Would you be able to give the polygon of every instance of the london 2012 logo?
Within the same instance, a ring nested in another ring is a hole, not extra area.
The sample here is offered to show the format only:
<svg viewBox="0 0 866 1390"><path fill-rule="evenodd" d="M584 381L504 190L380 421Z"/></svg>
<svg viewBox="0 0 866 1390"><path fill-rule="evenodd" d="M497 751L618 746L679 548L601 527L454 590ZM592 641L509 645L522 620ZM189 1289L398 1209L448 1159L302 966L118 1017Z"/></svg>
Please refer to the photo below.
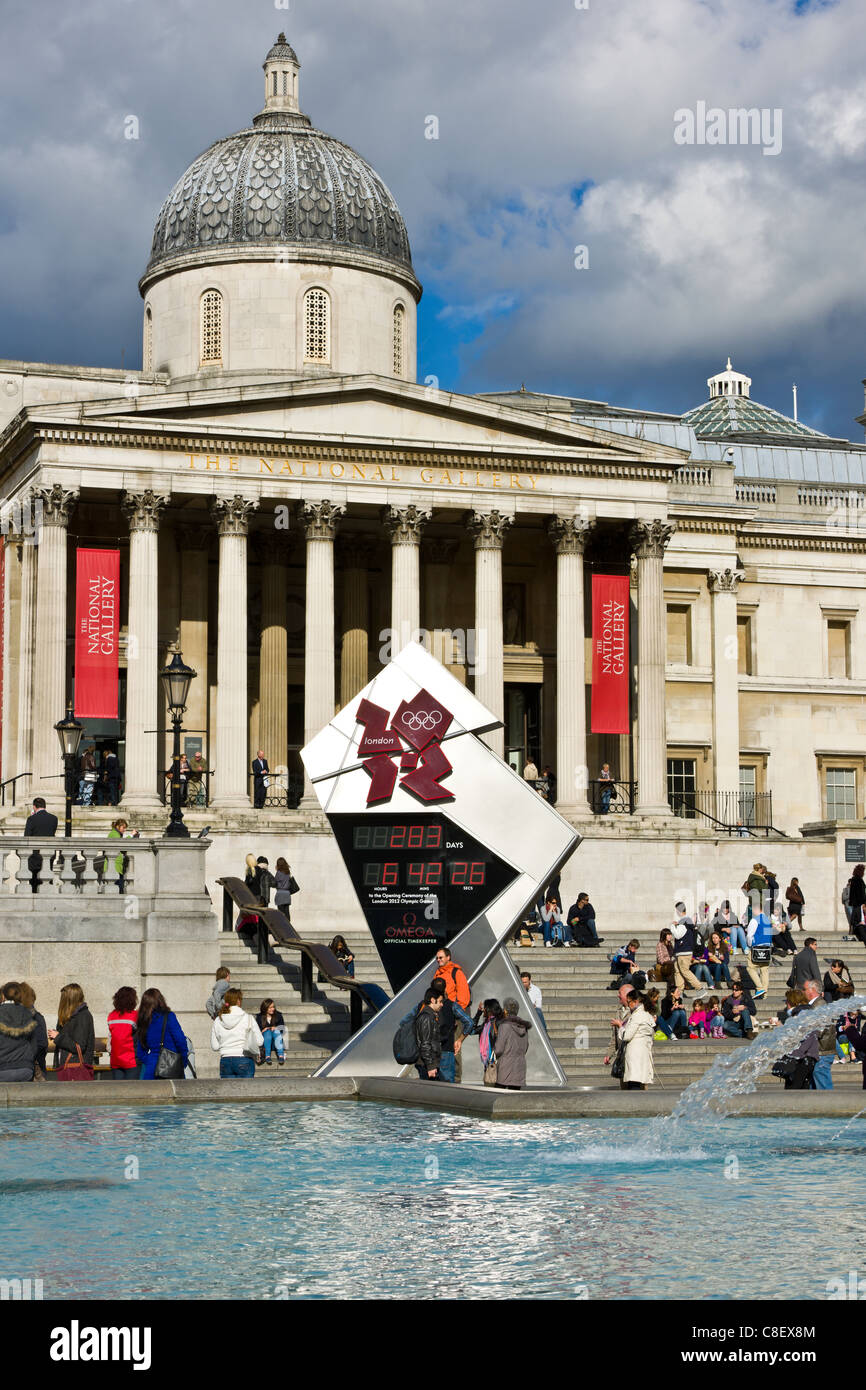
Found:
<svg viewBox="0 0 866 1390"><path fill-rule="evenodd" d="M364 698L359 703L356 720L365 729L357 749L364 768L371 780L366 801L367 805L378 804L390 799L399 776L399 785L427 804L453 799L453 794L440 783L453 771L440 743L454 719L452 714L423 688L411 701L403 701L391 718L388 710Z"/></svg>

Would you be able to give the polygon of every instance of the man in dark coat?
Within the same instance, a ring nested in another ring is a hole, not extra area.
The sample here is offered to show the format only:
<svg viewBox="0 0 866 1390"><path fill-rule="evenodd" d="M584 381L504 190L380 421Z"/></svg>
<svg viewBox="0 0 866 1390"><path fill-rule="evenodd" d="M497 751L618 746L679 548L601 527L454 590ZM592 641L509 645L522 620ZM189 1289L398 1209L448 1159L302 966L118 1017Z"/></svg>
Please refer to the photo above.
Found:
<svg viewBox="0 0 866 1390"><path fill-rule="evenodd" d="M24 835L28 837L55 837L58 825L58 817L47 811L44 798L38 797L33 800L33 811L25 823ZM43 865L43 856L37 851L33 851L28 858L27 866L31 873L31 889L34 894L38 892L40 875Z"/></svg>
<svg viewBox="0 0 866 1390"><path fill-rule="evenodd" d="M254 808L260 809L264 808L270 771L268 762L264 755L264 750L259 749L255 758L252 763L252 771L254 775Z"/></svg>
<svg viewBox="0 0 866 1390"><path fill-rule="evenodd" d="M439 1079L439 1067L441 1059L441 1033L439 1016L443 1006L443 996L429 988L425 994L423 1004L416 1017L414 1027L419 1056L416 1066L421 1079Z"/></svg>
<svg viewBox="0 0 866 1390"><path fill-rule="evenodd" d="M103 759L103 767L109 804L116 807L120 799L120 768L118 756L112 749L107 749Z"/></svg>
<svg viewBox="0 0 866 1390"><path fill-rule="evenodd" d="M596 927L595 912L587 894L581 891L578 895L576 902L568 909L566 919L572 931L573 940L580 947L594 947L600 945L605 939L598 936Z"/></svg>
<svg viewBox="0 0 866 1390"><path fill-rule="evenodd" d="M792 970L788 980L788 988L792 988L802 990L807 980L814 981L820 993L823 987L823 980L816 952L817 944L816 939L810 937L805 940L803 947L793 958Z"/></svg>

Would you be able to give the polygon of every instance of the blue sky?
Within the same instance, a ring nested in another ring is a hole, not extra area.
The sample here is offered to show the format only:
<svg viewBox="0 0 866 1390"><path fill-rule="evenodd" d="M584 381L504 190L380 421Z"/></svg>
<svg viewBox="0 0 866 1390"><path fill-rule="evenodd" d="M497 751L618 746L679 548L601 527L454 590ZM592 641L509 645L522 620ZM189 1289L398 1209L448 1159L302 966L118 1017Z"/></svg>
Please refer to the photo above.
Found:
<svg viewBox="0 0 866 1390"><path fill-rule="evenodd" d="M425 295L421 306L419 375L461 392L526 387L678 413L706 398L705 380L727 357L752 376L755 397L790 414L792 381L798 384L801 418L819 429L859 440L866 365L866 279L862 272L866 200L866 39L859 3L792 0L669 0L651 7L642 0L536 0L531 9L515 0L367 0L362 7L348 0L208 0L76 0L75 6L6 0L0 70L0 357L119 366L139 365L141 304L137 289L160 204L191 159L215 139L245 126L261 105L261 59L282 28L301 57L301 105L317 125L358 148L388 183L403 210ZM759 145L677 145L673 138L676 110L755 107L782 112L782 152L767 157ZM141 124L139 140L123 139L124 120L133 113ZM428 116L439 119L439 139L424 138ZM587 247L588 266L575 269L577 246Z"/></svg>

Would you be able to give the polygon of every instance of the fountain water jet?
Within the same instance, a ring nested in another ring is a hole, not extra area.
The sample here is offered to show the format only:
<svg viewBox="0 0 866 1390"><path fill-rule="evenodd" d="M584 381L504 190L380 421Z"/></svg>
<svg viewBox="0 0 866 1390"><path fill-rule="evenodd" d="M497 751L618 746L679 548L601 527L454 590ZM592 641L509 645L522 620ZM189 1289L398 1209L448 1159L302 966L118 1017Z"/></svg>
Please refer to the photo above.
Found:
<svg viewBox="0 0 866 1390"><path fill-rule="evenodd" d="M662 1147L669 1147L681 1123L705 1122L721 1113L730 1113L731 1098L755 1092L758 1077L768 1070L773 1061L792 1051L810 1033L820 1031L846 1013L851 1014L866 1008L866 994L851 996L841 1008L839 1002L829 1003L803 1011L754 1041L749 1047L717 1058L704 1074L684 1091L669 1117L660 1117L652 1122L650 1140L655 1139Z"/></svg>

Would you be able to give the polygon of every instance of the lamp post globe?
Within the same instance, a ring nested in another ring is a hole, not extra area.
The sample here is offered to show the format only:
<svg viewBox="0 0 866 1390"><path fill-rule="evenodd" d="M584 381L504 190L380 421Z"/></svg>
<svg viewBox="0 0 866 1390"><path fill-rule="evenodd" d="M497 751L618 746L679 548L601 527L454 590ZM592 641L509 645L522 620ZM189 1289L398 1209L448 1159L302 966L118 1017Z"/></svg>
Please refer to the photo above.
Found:
<svg viewBox="0 0 866 1390"><path fill-rule="evenodd" d="M184 823L181 805L180 750L181 718L187 703L191 683L198 673L183 662L182 654L178 651L174 655L171 662L159 673L173 725L173 743L171 789L171 818L165 832L165 836L189 838L189 831Z"/></svg>
<svg viewBox="0 0 866 1390"><path fill-rule="evenodd" d="M71 700L67 705L65 717L54 726L58 736L64 760L65 806L65 838L70 838L72 831L72 801L75 766L84 726L75 719Z"/></svg>

